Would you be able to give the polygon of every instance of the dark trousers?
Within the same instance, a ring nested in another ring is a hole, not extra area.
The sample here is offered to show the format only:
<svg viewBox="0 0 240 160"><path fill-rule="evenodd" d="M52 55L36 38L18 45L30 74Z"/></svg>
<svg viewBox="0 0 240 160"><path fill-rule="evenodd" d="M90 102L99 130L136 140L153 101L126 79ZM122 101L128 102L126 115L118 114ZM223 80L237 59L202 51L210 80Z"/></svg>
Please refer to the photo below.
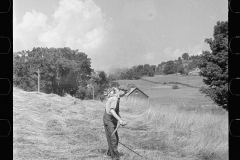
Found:
<svg viewBox="0 0 240 160"><path fill-rule="evenodd" d="M119 154L118 149L117 150L119 139L117 131L113 136L111 136L115 129L116 129L117 123L113 123L109 118L113 118L109 116L112 116L110 115L104 115L103 121L106 135L107 140L108 144L108 148L107 155L112 157L113 158L119 158ZM107 114L106 112L105 114Z"/></svg>

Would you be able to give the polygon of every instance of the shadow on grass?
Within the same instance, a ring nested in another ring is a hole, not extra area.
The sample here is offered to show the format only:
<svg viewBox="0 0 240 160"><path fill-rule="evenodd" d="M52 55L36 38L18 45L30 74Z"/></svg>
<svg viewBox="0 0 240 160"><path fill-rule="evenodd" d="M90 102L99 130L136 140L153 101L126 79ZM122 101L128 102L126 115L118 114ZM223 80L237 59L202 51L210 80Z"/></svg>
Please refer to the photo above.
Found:
<svg viewBox="0 0 240 160"><path fill-rule="evenodd" d="M197 157L201 160L224 160L228 159L228 153L215 153L210 151L202 150L200 151L199 151L196 157Z"/></svg>

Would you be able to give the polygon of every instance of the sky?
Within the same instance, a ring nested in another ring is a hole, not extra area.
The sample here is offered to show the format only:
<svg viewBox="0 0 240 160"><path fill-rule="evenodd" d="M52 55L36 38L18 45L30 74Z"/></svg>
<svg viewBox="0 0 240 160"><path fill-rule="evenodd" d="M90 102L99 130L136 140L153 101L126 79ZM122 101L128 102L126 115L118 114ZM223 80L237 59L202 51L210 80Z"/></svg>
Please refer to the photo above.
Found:
<svg viewBox="0 0 240 160"><path fill-rule="evenodd" d="M14 0L13 7L13 51L16 52L24 50L31 50L35 47L53 47L58 48L69 47L80 52L84 52L91 60L91 65L94 70L103 70L107 72L117 68L127 68L136 65L144 64L157 65L163 62L176 59L184 53L191 55L200 55L203 50L210 50L209 45L204 42L204 38L212 38L214 27L218 21L228 21L228 0L33 0Z"/></svg>

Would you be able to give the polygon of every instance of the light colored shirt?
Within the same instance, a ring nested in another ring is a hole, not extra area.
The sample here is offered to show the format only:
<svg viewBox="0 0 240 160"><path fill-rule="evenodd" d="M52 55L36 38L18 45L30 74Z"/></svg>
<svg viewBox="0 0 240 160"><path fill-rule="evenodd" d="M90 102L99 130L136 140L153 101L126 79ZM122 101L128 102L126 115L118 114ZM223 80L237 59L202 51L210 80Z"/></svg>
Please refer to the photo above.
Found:
<svg viewBox="0 0 240 160"><path fill-rule="evenodd" d="M113 96L109 98L108 99L106 103L106 113L110 115L112 115L110 111L112 109L114 109L115 111L118 99L118 97L114 95L115 96Z"/></svg>

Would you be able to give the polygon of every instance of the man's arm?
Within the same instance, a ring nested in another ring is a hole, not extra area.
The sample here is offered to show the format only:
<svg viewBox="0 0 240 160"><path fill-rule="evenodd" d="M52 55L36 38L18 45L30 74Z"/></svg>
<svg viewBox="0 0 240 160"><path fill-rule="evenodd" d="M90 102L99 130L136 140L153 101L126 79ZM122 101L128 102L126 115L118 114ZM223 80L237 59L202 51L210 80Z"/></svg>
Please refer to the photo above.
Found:
<svg viewBox="0 0 240 160"><path fill-rule="evenodd" d="M111 107L110 112L119 122L121 125L125 125L128 123L124 121L123 122L119 115L118 116L116 112L115 111L115 110L117 103L117 99L111 103Z"/></svg>
<svg viewBox="0 0 240 160"><path fill-rule="evenodd" d="M110 110L111 114L120 122L120 125L122 121L123 122L119 116L117 115L114 109L112 109Z"/></svg>

